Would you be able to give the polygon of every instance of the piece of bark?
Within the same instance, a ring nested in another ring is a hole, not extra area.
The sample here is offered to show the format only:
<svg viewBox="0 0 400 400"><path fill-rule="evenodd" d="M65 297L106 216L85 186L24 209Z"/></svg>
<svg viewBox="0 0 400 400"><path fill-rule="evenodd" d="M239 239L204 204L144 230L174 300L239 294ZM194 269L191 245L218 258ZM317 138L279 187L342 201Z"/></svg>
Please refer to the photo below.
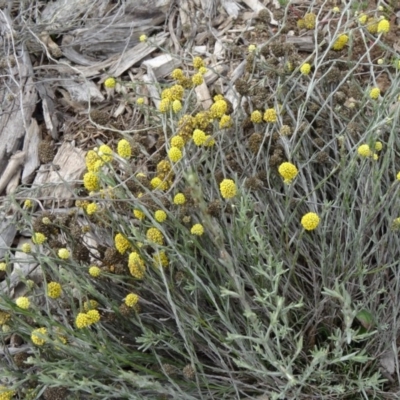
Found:
<svg viewBox="0 0 400 400"><path fill-rule="evenodd" d="M56 98L53 87L51 87L49 83L45 82L37 82L36 85L37 90L42 101L42 105L43 115L46 127L48 131L54 140L58 140L58 129L59 123L55 109L55 98Z"/></svg>
<svg viewBox="0 0 400 400"><path fill-rule="evenodd" d="M9 157L21 148L23 138L28 127L37 101L37 95L34 82L32 77L34 76L30 59L28 52L23 47L22 54L13 70L7 72L8 76L4 77L5 82L0 89L0 98L3 108L0 117L0 177L7 166ZM14 94L10 100L11 91Z"/></svg>
<svg viewBox="0 0 400 400"><path fill-rule="evenodd" d="M151 68L149 67L147 68L148 72L147 74L143 76L143 81L146 85L148 92L150 93L151 99L157 109L159 108L160 100L160 96L156 88L156 85L158 85L158 82L153 73Z"/></svg>
<svg viewBox="0 0 400 400"><path fill-rule="evenodd" d="M154 75L157 79L166 77L166 76L170 75L172 71L176 68L181 65L181 61L175 58L168 54L164 54L145 61L141 64L146 67L150 66L152 68Z"/></svg>
<svg viewBox="0 0 400 400"><path fill-rule="evenodd" d="M300 37L296 36L287 36L286 39L286 43L294 45L297 49L299 51L309 52L313 52L315 50L315 46L314 37L312 36L304 36Z"/></svg>
<svg viewBox="0 0 400 400"><path fill-rule="evenodd" d="M230 17L234 18L235 19L238 17L240 9L240 6L235 1L231 0L221 0L221 3L223 7Z"/></svg>
<svg viewBox="0 0 400 400"><path fill-rule="evenodd" d="M9 160L8 164L0 179L0 195L9 183L15 176L15 175L19 173L19 170L24 161L26 153L21 151L12 156Z"/></svg>
<svg viewBox="0 0 400 400"><path fill-rule="evenodd" d="M229 70L229 68L225 63L223 64L217 64L219 65L209 67L208 70L204 76L204 81L205 81L207 85L209 85L213 83L221 76L226 76Z"/></svg>
<svg viewBox="0 0 400 400"><path fill-rule="evenodd" d="M19 167L14 174L10 181L8 182L5 193L8 195L14 193L18 187L19 186L20 178L22 170L22 166L19 166Z"/></svg>
<svg viewBox="0 0 400 400"><path fill-rule="evenodd" d="M202 107L203 109L207 110L212 106L213 102L212 98L206 83L203 80L203 83L195 88L195 90L198 102Z"/></svg>
<svg viewBox="0 0 400 400"><path fill-rule="evenodd" d="M103 95L98 88L94 82L86 80L75 80L69 79L66 81L61 81L66 83L65 84L61 84L69 93L73 101L78 102L83 102L87 103L92 102L101 102L105 100Z"/></svg>
<svg viewBox="0 0 400 400"><path fill-rule="evenodd" d="M53 164L41 166L33 183L33 188L39 189L38 198L49 199L44 202L45 205L51 204L58 207L71 206L73 202L72 198L75 196L74 189L78 183L86 169L84 157L85 151L75 147L70 142L64 142L58 151L53 161Z"/></svg>
<svg viewBox="0 0 400 400"><path fill-rule="evenodd" d="M0 259L3 259L9 248L13 242L17 231L15 220L11 217L5 217L3 213L0 217Z"/></svg>
<svg viewBox="0 0 400 400"><path fill-rule="evenodd" d="M23 150L26 154L23 169L22 178L21 180L23 184L31 183L34 177L35 171L40 165L38 150L39 144L41 139L40 134L40 129L37 123L36 119L32 119L30 125L28 129L25 137Z"/></svg>

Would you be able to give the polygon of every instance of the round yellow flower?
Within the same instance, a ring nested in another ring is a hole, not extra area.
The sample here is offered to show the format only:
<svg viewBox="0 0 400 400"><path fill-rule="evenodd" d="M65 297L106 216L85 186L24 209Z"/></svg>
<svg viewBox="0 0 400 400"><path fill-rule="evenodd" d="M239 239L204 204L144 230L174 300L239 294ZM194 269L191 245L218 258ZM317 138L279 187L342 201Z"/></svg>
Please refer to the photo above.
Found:
<svg viewBox="0 0 400 400"><path fill-rule="evenodd" d="M154 266L158 268L160 265L165 268L168 267L169 263L168 257L164 251L160 251L153 255L153 262Z"/></svg>
<svg viewBox="0 0 400 400"><path fill-rule="evenodd" d="M130 145L128 141L125 139L121 139L118 143L117 148L117 152L120 157L125 159L129 159L130 158L132 154L132 150Z"/></svg>
<svg viewBox="0 0 400 400"><path fill-rule="evenodd" d="M134 209L133 212L134 216L138 219L140 220L144 220L145 218L145 213L142 211L138 209Z"/></svg>
<svg viewBox="0 0 400 400"><path fill-rule="evenodd" d="M199 236L203 235L204 231L204 227L200 224L199 223L194 225L193 225L191 229L191 234L194 235Z"/></svg>
<svg viewBox="0 0 400 400"><path fill-rule="evenodd" d="M96 278L100 276L101 272L101 269L97 266L91 266L89 269L89 273L92 277Z"/></svg>
<svg viewBox="0 0 400 400"><path fill-rule="evenodd" d="M370 148L369 145L365 144L359 146L357 151L360 156L365 157L370 157L372 153Z"/></svg>
<svg viewBox="0 0 400 400"><path fill-rule="evenodd" d="M123 234L119 233L115 236L114 243L115 241L115 246L118 251L120 254L124 254L131 246L129 241L128 240Z"/></svg>
<svg viewBox="0 0 400 400"><path fill-rule="evenodd" d="M136 104L141 105L145 104L144 103L144 98L142 97L138 98L137 97Z"/></svg>
<svg viewBox="0 0 400 400"><path fill-rule="evenodd" d="M200 69L200 68L205 66L204 63L203 59L200 57L197 56L193 58L193 64L194 68L199 69Z"/></svg>
<svg viewBox="0 0 400 400"><path fill-rule="evenodd" d="M168 111L172 101L167 98L164 99L162 99L159 104L159 111L163 113L167 112Z"/></svg>
<svg viewBox="0 0 400 400"><path fill-rule="evenodd" d="M39 328L32 331L31 335L31 339L34 344L38 346L41 346L45 344L46 340L47 333L47 329L43 327L41 328Z"/></svg>
<svg viewBox="0 0 400 400"><path fill-rule="evenodd" d="M86 212L88 215L92 215L96 213L98 209L98 207L96 203L92 203L88 204L86 208Z"/></svg>
<svg viewBox="0 0 400 400"><path fill-rule="evenodd" d="M206 139L204 143L204 146L207 147L211 147L215 145L215 143L216 143L214 138L210 135L206 135Z"/></svg>
<svg viewBox="0 0 400 400"><path fill-rule="evenodd" d="M0 272L2 272L6 271L7 267L7 264L5 262L1 262L0 265Z"/></svg>
<svg viewBox="0 0 400 400"><path fill-rule="evenodd" d="M58 257L65 260L69 258L70 257L70 253L66 248L62 248L58 250Z"/></svg>
<svg viewBox="0 0 400 400"><path fill-rule="evenodd" d="M374 100L379 98L380 94L380 89L377 87L370 89L369 97Z"/></svg>
<svg viewBox="0 0 400 400"><path fill-rule="evenodd" d="M207 71L208 71L206 67L201 67L200 69L199 67L199 71L198 69L199 73L201 73L203 75L207 73Z"/></svg>
<svg viewBox="0 0 400 400"><path fill-rule="evenodd" d="M167 213L162 210L157 210L154 215L156 221L161 223L165 221L167 218Z"/></svg>
<svg viewBox="0 0 400 400"><path fill-rule="evenodd" d="M314 29L316 24L316 15L313 13L308 13L304 15L304 23L306 28L309 29Z"/></svg>
<svg viewBox="0 0 400 400"><path fill-rule="evenodd" d="M290 183L297 176L298 172L298 170L295 165L289 162L284 162L279 166L278 170L279 174L283 177L285 183Z"/></svg>
<svg viewBox="0 0 400 400"><path fill-rule="evenodd" d="M177 205L181 205L185 204L186 200L186 199L183 193L178 193L174 196L173 203Z"/></svg>
<svg viewBox="0 0 400 400"><path fill-rule="evenodd" d="M332 12L337 13L341 12L340 11L340 8L336 6L332 8Z"/></svg>
<svg viewBox="0 0 400 400"><path fill-rule="evenodd" d="M95 309L92 309L88 311L87 314L86 314L89 320L89 323L90 325L96 323L100 321L100 315L99 311Z"/></svg>
<svg viewBox="0 0 400 400"><path fill-rule="evenodd" d="M377 151L381 151L383 147L383 146L382 142L378 141L376 142L375 143L375 150Z"/></svg>
<svg viewBox="0 0 400 400"><path fill-rule="evenodd" d="M182 80L184 78L184 74L182 70L183 69L174 69L171 74L172 79L177 80Z"/></svg>
<svg viewBox="0 0 400 400"><path fill-rule="evenodd" d="M180 136L174 136L170 139L170 143L172 147L176 147L180 149L181 151L183 148L185 143L182 137Z"/></svg>
<svg viewBox="0 0 400 400"><path fill-rule="evenodd" d="M177 147L171 147L168 152L168 156L171 161L173 162L177 162L182 158L182 154L181 150Z"/></svg>
<svg viewBox="0 0 400 400"><path fill-rule="evenodd" d="M136 252L132 252L129 256L128 266L130 271L131 275L138 279L143 279L146 267L144 262L140 255Z"/></svg>
<svg viewBox="0 0 400 400"><path fill-rule="evenodd" d="M156 228L152 227L147 230L146 236L149 241L160 245L163 245L164 241L164 238L160 230Z"/></svg>
<svg viewBox="0 0 400 400"><path fill-rule="evenodd" d="M24 201L24 203L23 207L26 209L32 208L33 204L31 200L28 199Z"/></svg>
<svg viewBox="0 0 400 400"><path fill-rule="evenodd" d="M147 37L145 34L143 34L139 37L139 41L142 42L146 42L148 38Z"/></svg>
<svg viewBox="0 0 400 400"><path fill-rule="evenodd" d="M182 108L182 104L181 101L177 100L174 100L172 104L172 108L174 112L174 113L178 113Z"/></svg>
<svg viewBox="0 0 400 400"><path fill-rule="evenodd" d="M301 222L301 223L304 228L305 229L309 231L317 228L320 222L320 218L319 217L316 213L312 212L309 212L302 217Z"/></svg>
<svg viewBox="0 0 400 400"><path fill-rule="evenodd" d="M248 47L248 51L251 53L256 51L256 46L252 44L253 45L249 45Z"/></svg>
<svg viewBox="0 0 400 400"><path fill-rule="evenodd" d="M378 33L377 32L378 28L378 24L379 22L376 18L372 17L369 17L367 22L368 22L367 26L367 30L372 34Z"/></svg>
<svg viewBox="0 0 400 400"><path fill-rule="evenodd" d="M60 283L56 282L49 282L47 286L47 296L51 298L55 299L60 297L62 292L62 287Z"/></svg>
<svg viewBox="0 0 400 400"><path fill-rule="evenodd" d="M368 20L368 16L366 14L362 14L358 19L358 20L360 23L360 24L364 25L367 21Z"/></svg>
<svg viewBox="0 0 400 400"><path fill-rule="evenodd" d="M112 77L107 78L104 82L105 89L106 88L111 89L115 88L116 84L116 80Z"/></svg>
<svg viewBox="0 0 400 400"><path fill-rule="evenodd" d="M232 121L230 116L228 115L223 115L221 119L220 118L219 127L221 129L228 128L232 126Z"/></svg>
<svg viewBox="0 0 400 400"><path fill-rule="evenodd" d="M261 123L262 121L262 113L260 111L256 110L254 111L253 111L250 117L251 121L254 123Z"/></svg>
<svg viewBox="0 0 400 400"><path fill-rule="evenodd" d="M311 65L309 63L305 63L301 66L300 71L303 75L309 75L309 74L311 71Z"/></svg>
<svg viewBox="0 0 400 400"><path fill-rule="evenodd" d="M224 179L220 184L220 191L223 198L228 199L233 198L237 193L237 189L236 185L234 181L230 179Z"/></svg>
<svg viewBox="0 0 400 400"><path fill-rule="evenodd" d="M400 172L398 172L396 176L397 180L400 180Z"/></svg>
<svg viewBox="0 0 400 400"><path fill-rule="evenodd" d="M41 233L37 232L32 236L32 242L39 245L45 242L47 239L45 235Z"/></svg>
<svg viewBox="0 0 400 400"><path fill-rule="evenodd" d="M0 400L10 400L14 397L15 391L13 390L8 390L8 388L6 386L0 385Z"/></svg>
<svg viewBox="0 0 400 400"><path fill-rule="evenodd" d="M99 180L98 176L93 172L88 172L84 175L83 180L83 182L84 186L88 192L91 192L99 190L100 187Z"/></svg>
<svg viewBox="0 0 400 400"><path fill-rule="evenodd" d="M271 108L265 111L263 118L265 122L274 123L277 121L277 113L275 109Z"/></svg>
<svg viewBox="0 0 400 400"><path fill-rule="evenodd" d="M31 251L31 245L28 243L24 243L21 247L21 251L24 253L30 253Z"/></svg>
<svg viewBox="0 0 400 400"><path fill-rule="evenodd" d="M139 300L139 296L136 294L131 293L127 295L125 299L125 303L128 307L132 307L137 304Z"/></svg>
<svg viewBox="0 0 400 400"><path fill-rule="evenodd" d="M195 86L198 86L202 84L204 80L203 77L203 76L200 72L194 75L193 74L192 81Z"/></svg>
<svg viewBox="0 0 400 400"><path fill-rule="evenodd" d="M85 311L86 312L92 309L96 309L99 305L99 304L96 300L90 299L92 300L85 301L83 304L83 308Z"/></svg>
<svg viewBox="0 0 400 400"><path fill-rule="evenodd" d="M91 324L90 317L85 313L78 313L78 314L75 320L75 324L78 329L82 329L89 326Z"/></svg>
<svg viewBox="0 0 400 400"><path fill-rule="evenodd" d="M204 144L206 140L206 135L204 131L198 129L194 129L193 136L192 135L193 141L197 146L200 146Z"/></svg>
<svg viewBox="0 0 400 400"><path fill-rule="evenodd" d="M340 35L333 45L332 48L337 51L342 50L348 42L349 41L349 37L345 34L341 34L343 35Z"/></svg>
<svg viewBox="0 0 400 400"><path fill-rule="evenodd" d="M113 161L113 153L111 148L107 145L104 144L100 146L98 150L98 154L102 161L106 163Z"/></svg>
<svg viewBox="0 0 400 400"><path fill-rule="evenodd" d="M16 305L22 309L28 309L30 306L30 302L28 298L26 297L20 297L16 299Z"/></svg>
<svg viewBox="0 0 400 400"><path fill-rule="evenodd" d="M215 101L210 108L210 111L212 118L222 118L226 113L228 109L228 105L226 101L222 98L217 98L219 99Z"/></svg>
<svg viewBox="0 0 400 400"><path fill-rule="evenodd" d="M383 19L379 21L377 29L377 33L382 33L384 34L389 32L390 28L390 24L388 20L384 19Z"/></svg>

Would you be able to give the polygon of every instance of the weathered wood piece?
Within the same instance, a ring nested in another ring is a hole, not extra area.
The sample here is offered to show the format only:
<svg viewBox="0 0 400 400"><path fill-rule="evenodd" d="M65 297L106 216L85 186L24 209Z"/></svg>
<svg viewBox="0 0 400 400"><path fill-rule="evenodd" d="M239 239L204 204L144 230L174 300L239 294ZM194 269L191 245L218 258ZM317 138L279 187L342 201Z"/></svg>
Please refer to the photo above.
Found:
<svg viewBox="0 0 400 400"><path fill-rule="evenodd" d="M59 149L51 165L42 165L39 170L32 186L38 189L38 197L47 198L51 199L53 205L56 203L58 207L69 206L73 203L71 199L74 197L74 189L81 178L86 168L84 159L85 151L75 147L70 142L64 142ZM44 204L49 204L49 201L45 201Z"/></svg>
<svg viewBox="0 0 400 400"><path fill-rule="evenodd" d="M202 107L203 109L208 110L211 106L213 103L213 101L207 85L205 81L203 81L203 83L195 88L195 90L198 102Z"/></svg>
<svg viewBox="0 0 400 400"><path fill-rule="evenodd" d="M28 129L25 137L23 151L26 153L21 180L23 184L30 183L34 179L34 175L37 169L40 165L40 163L38 151L38 147L41 139L40 134L40 130L36 120L32 119Z"/></svg>
<svg viewBox="0 0 400 400"><path fill-rule="evenodd" d="M314 37L312 36L304 36L300 37L296 36L287 36L286 39L286 43L294 45L299 51L309 52L313 52L315 49L315 44Z"/></svg>
<svg viewBox="0 0 400 400"><path fill-rule="evenodd" d="M173 57L169 54L164 54L145 61L141 64L146 67L150 66L152 68L154 75L157 79L159 78L163 78L171 74L174 69L181 65L181 61Z"/></svg>
<svg viewBox="0 0 400 400"><path fill-rule="evenodd" d="M0 214L0 260L2 260L13 242L17 231L14 218L9 216L7 218L4 214Z"/></svg>
<svg viewBox="0 0 400 400"><path fill-rule="evenodd" d="M19 172L20 168L24 162L26 153L21 151L15 154L10 158L6 168L1 176L0 181L0 195L12 179L14 179L15 175L20 173Z"/></svg>

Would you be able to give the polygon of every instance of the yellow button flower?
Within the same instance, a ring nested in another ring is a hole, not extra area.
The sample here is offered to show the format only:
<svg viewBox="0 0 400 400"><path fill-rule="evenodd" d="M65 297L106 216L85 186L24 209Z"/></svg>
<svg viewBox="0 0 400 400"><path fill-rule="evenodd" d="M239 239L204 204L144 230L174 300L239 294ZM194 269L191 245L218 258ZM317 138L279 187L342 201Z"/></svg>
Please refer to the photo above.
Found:
<svg viewBox="0 0 400 400"><path fill-rule="evenodd" d="M16 305L22 309L28 309L30 306L30 302L28 298L26 297L20 297L16 299Z"/></svg>
<svg viewBox="0 0 400 400"><path fill-rule="evenodd" d="M139 296L136 294L131 293L127 295L125 299L125 303L128 307L132 307L137 304L139 300Z"/></svg>
<svg viewBox="0 0 400 400"><path fill-rule="evenodd" d="M289 162L284 162L279 166L278 170L279 174L283 177L285 183L290 183L297 176L298 172L298 170L295 165Z"/></svg>
<svg viewBox="0 0 400 400"><path fill-rule="evenodd" d="M311 71L311 65L308 63L304 63L300 68L300 72L304 75L309 75L309 74Z"/></svg>
<svg viewBox="0 0 400 400"><path fill-rule="evenodd" d="M191 229L191 234L194 235L199 236L203 235L204 231L204 229L202 225L198 223L198 224L193 225Z"/></svg>
<svg viewBox="0 0 400 400"><path fill-rule="evenodd" d="M309 212L303 216L301 220L301 224L304 228L304 229L309 231L317 228L320 222L320 218L319 217L316 213L312 212Z"/></svg>
<svg viewBox="0 0 400 400"><path fill-rule="evenodd" d="M62 292L62 287L60 283L56 282L49 282L47 286L47 296L51 298L55 299L60 297Z"/></svg>
<svg viewBox="0 0 400 400"><path fill-rule="evenodd" d="M226 199L233 198L237 193L237 189L236 185L234 181L230 179L224 179L220 184L220 190L222 197Z"/></svg>

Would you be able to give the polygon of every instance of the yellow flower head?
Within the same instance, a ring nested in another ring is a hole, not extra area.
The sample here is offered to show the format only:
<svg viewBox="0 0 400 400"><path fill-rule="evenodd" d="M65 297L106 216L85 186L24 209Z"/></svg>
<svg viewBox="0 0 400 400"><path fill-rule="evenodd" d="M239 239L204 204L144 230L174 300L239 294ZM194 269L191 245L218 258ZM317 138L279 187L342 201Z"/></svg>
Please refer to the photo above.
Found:
<svg viewBox="0 0 400 400"><path fill-rule="evenodd" d="M92 277L96 278L100 276L101 272L101 269L97 266L91 266L89 269L89 273Z"/></svg>
<svg viewBox="0 0 400 400"><path fill-rule="evenodd" d="M125 303L128 307L132 307L137 304L139 300L139 296L136 294L131 293L127 295L125 299Z"/></svg>
<svg viewBox="0 0 400 400"><path fill-rule="evenodd" d="M180 136L174 136L170 139L170 143L172 147L176 147L180 149L181 151L183 148L185 143L182 137Z"/></svg>
<svg viewBox="0 0 400 400"><path fill-rule="evenodd" d="M314 29L316 24L316 15L313 13L308 13L304 15L304 23L306 28L309 29Z"/></svg>
<svg viewBox="0 0 400 400"><path fill-rule="evenodd" d="M384 34L389 32L390 28L390 24L388 20L384 19L383 19L379 21L377 28L377 33L382 33Z"/></svg>
<svg viewBox="0 0 400 400"><path fill-rule="evenodd" d="M374 99L378 99L380 95L380 89L377 87L376 87L372 89L371 90L369 94L370 98L376 100Z"/></svg>
<svg viewBox="0 0 400 400"><path fill-rule="evenodd" d="M33 204L31 200L28 199L24 201L24 203L23 207L26 209L32 208Z"/></svg>
<svg viewBox="0 0 400 400"><path fill-rule="evenodd" d="M93 172L88 172L84 175L83 179L83 183L85 188L88 192L98 191L100 187L99 179L97 175Z"/></svg>
<svg viewBox="0 0 400 400"><path fill-rule="evenodd" d="M86 212L88 215L92 215L96 213L98 209L98 208L97 204L93 202L93 203L88 204L86 208Z"/></svg>
<svg viewBox="0 0 400 400"><path fill-rule="evenodd" d="M278 170L279 174L283 177L285 183L290 183L297 176L298 172L298 170L295 165L289 162L284 162L279 166Z"/></svg>
<svg viewBox="0 0 400 400"><path fill-rule="evenodd" d="M111 89L115 88L116 84L116 80L112 77L107 78L104 82L105 89L106 88Z"/></svg>
<svg viewBox="0 0 400 400"><path fill-rule="evenodd" d="M312 212L309 212L302 217L301 222L301 223L305 230L309 230L307 231L313 230L317 228L320 222L320 218L319 217L316 213Z"/></svg>
<svg viewBox="0 0 400 400"><path fill-rule="evenodd" d="M39 245L45 242L47 239L45 235L41 233L37 232L32 236L32 242Z"/></svg>
<svg viewBox="0 0 400 400"><path fill-rule="evenodd" d="M144 103L144 98L142 97L138 98L137 97L136 104L139 105L143 105Z"/></svg>
<svg viewBox="0 0 400 400"><path fill-rule="evenodd" d="M237 189L236 185L234 181L230 179L224 179L220 184L220 191L223 198L228 199L233 198L237 193Z"/></svg>
<svg viewBox="0 0 400 400"><path fill-rule="evenodd" d="M99 156L105 163L110 162L113 160L113 153L111 148L107 145L104 144L100 146L98 150L98 154Z"/></svg>
<svg viewBox="0 0 400 400"><path fill-rule="evenodd" d="M169 98L172 102L173 101L177 100L182 101L184 93L184 89L182 85L176 84L169 89Z"/></svg>
<svg viewBox="0 0 400 400"><path fill-rule="evenodd" d="M134 215L137 219L141 220L145 219L145 213L142 211L138 209L134 209L133 212Z"/></svg>
<svg viewBox="0 0 400 400"><path fill-rule="evenodd" d="M125 159L129 159L131 157L132 151L131 147L129 143L126 139L121 139L118 143L117 148L117 152L120 157Z"/></svg>
<svg viewBox="0 0 400 400"><path fill-rule="evenodd" d="M191 229L191 234L194 235L199 236L203 235L204 231L204 229L202 225L198 223L198 224L193 225Z"/></svg>
<svg viewBox="0 0 400 400"><path fill-rule="evenodd" d="M228 115L223 115L221 119L220 120L219 124L219 128L222 129L231 127L233 123L232 122L231 117Z"/></svg>
<svg viewBox="0 0 400 400"><path fill-rule="evenodd" d="M375 143L375 150L377 151L381 151L383 147L383 146L382 142L378 141L376 142Z"/></svg>
<svg viewBox="0 0 400 400"><path fill-rule="evenodd" d="M308 63L304 63L300 68L300 72L304 75L309 75L309 74L311 71L311 65Z"/></svg>
<svg viewBox="0 0 400 400"><path fill-rule="evenodd" d="M349 41L349 37L345 34L343 34L339 36L333 45L332 48L337 51L342 50L348 42Z"/></svg>
<svg viewBox="0 0 400 400"><path fill-rule="evenodd" d="M90 319L90 317L85 313L78 313L78 314L75 320L75 324L78 329L82 329L89 326L91 324Z"/></svg>
<svg viewBox="0 0 400 400"><path fill-rule="evenodd" d="M202 84L204 80L203 77L203 75L199 72L200 73L196 73L192 78L192 81L194 85L194 86L198 86Z"/></svg>
<svg viewBox="0 0 400 400"><path fill-rule="evenodd" d="M179 205L183 205L186 201L186 199L183 193L177 193L174 197L173 202L174 204Z"/></svg>
<svg viewBox="0 0 400 400"><path fill-rule="evenodd" d="M43 327L41 328L39 328L32 331L31 335L31 339L34 344L38 346L41 346L45 344L46 340L47 333L47 329Z"/></svg>
<svg viewBox="0 0 400 400"><path fill-rule="evenodd" d="M119 233L117 233L114 240L116 249L117 249L120 254L124 254L131 246L129 241L128 240L123 234Z"/></svg>
<svg viewBox="0 0 400 400"><path fill-rule="evenodd" d="M94 150L90 150L86 153L85 158L85 163L87 168L89 172L97 172L99 169L104 163L99 156Z"/></svg>
<svg viewBox="0 0 400 400"><path fill-rule="evenodd" d="M137 252L131 252L129 256L128 266L130 271L131 275L137 279L143 279L145 272L145 265L143 260Z"/></svg>
<svg viewBox="0 0 400 400"><path fill-rule="evenodd" d="M252 45L254 44L248 46L248 50L250 53L255 52L257 47L255 46L257 45Z"/></svg>
<svg viewBox="0 0 400 400"><path fill-rule="evenodd" d="M210 135L206 135L206 139L204 143L204 146L207 147L211 147L215 145L215 143L216 143L214 138Z"/></svg>
<svg viewBox="0 0 400 400"><path fill-rule="evenodd" d="M88 311L86 315L87 315L89 322L90 325L96 323L100 321L100 315L99 311L95 309L92 309Z"/></svg>
<svg viewBox="0 0 400 400"><path fill-rule="evenodd" d="M177 147L171 147L168 152L168 156L171 161L173 162L177 162L182 158L182 154L181 150Z"/></svg>
<svg viewBox="0 0 400 400"><path fill-rule="evenodd" d="M159 104L159 111L163 113L167 112L169 109L171 104L171 100L167 98L163 99L162 99Z"/></svg>
<svg viewBox="0 0 400 400"><path fill-rule="evenodd" d="M143 34L139 37L139 41L143 43L144 42L146 42L148 38L147 37L145 34Z"/></svg>
<svg viewBox="0 0 400 400"><path fill-rule="evenodd" d="M261 123L263 117L261 112L257 110L253 111L250 118L253 123Z"/></svg>
<svg viewBox="0 0 400 400"><path fill-rule="evenodd" d="M70 257L70 253L66 248L62 248L58 250L58 257L65 260L69 258Z"/></svg>
<svg viewBox="0 0 400 400"><path fill-rule="evenodd" d="M161 210L157 210L154 215L156 221L161 223L165 221L167 219L167 215L165 211Z"/></svg>
<svg viewBox="0 0 400 400"><path fill-rule="evenodd" d="M271 108L265 111L263 118L265 122L274 123L277 121L277 113L275 109Z"/></svg>
<svg viewBox="0 0 400 400"><path fill-rule="evenodd" d="M153 255L153 264L157 269L160 265L165 268L168 267L169 263L168 257L164 251L159 251Z"/></svg>
<svg viewBox="0 0 400 400"><path fill-rule="evenodd" d="M210 109L212 119L213 118L220 118L226 113L228 109L228 105L226 101L224 99L220 99L213 103Z"/></svg>
<svg viewBox="0 0 400 400"><path fill-rule="evenodd" d="M60 283L56 282L49 282L47 286L47 296L51 298L55 299L60 297L62 292L62 287Z"/></svg>
<svg viewBox="0 0 400 400"><path fill-rule="evenodd" d="M146 235L148 240L151 242L161 245L163 245L164 241L164 238L160 230L156 228L153 227L148 229Z"/></svg>
<svg viewBox="0 0 400 400"><path fill-rule="evenodd" d="M368 16L366 14L362 14L358 19L358 20L362 25L366 24L367 20L368 20Z"/></svg>
<svg viewBox="0 0 400 400"><path fill-rule="evenodd" d="M400 172L398 172L396 176L397 180L399 180L400 182Z"/></svg>
<svg viewBox="0 0 400 400"><path fill-rule="evenodd" d="M367 30L372 34L378 33L377 32L378 28L378 24L379 22L376 18L372 17L369 17L367 21Z"/></svg>
<svg viewBox="0 0 400 400"><path fill-rule="evenodd" d="M28 309L30 306L30 302L28 298L26 297L20 297L16 299L16 305L22 309Z"/></svg>
<svg viewBox="0 0 400 400"><path fill-rule="evenodd" d="M21 247L21 251L25 253L30 253L31 251L31 245L28 243L24 243Z"/></svg>
<svg viewBox="0 0 400 400"><path fill-rule="evenodd" d="M207 71L208 71L206 67L201 67L200 69L199 67L199 71L198 69L199 73L201 73L203 75L207 73Z"/></svg>
<svg viewBox="0 0 400 400"><path fill-rule="evenodd" d="M182 105L181 101L177 100L174 100L172 104L172 108L174 112L174 113L178 113L182 109Z"/></svg>
<svg viewBox="0 0 400 400"><path fill-rule="evenodd" d="M193 64L194 68L199 69L205 66L204 63L203 59L200 57L197 56L193 58Z"/></svg>
<svg viewBox="0 0 400 400"><path fill-rule="evenodd" d="M174 69L171 74L172 79L176 80L178 81L183 79L184 78L184 74L182 70L183 69Z"/></svg>
<svg viewBox="0 0 400 400"><path fill-rule="evenodd" d="M1 262L0 265L0 272L2 272L6 271L7 267L7 264L5 262Z"/></svg>
<svg viewBox="0 0 400 400"><path fill-rule="evenodd" d="M200 146L204 144L206 140L206 135L204 131L197 129L195 129L192 136L194 143L198 146Z"/></svg>
<svg viewBox="0 0 400 400"><path fill-rule="evenodd" d="M370 157L372 154L372 152L368 144L362 144L364 145L360 145L357 150L358 154L363 157Z"/></svg>
<svg viewBox="0 0 400 400"><path fill-rule="evenodd" d="M14 397L15 391L13 390L8 390L8 388L2 385L0 385L0 400L10 400Z"/></svg>

